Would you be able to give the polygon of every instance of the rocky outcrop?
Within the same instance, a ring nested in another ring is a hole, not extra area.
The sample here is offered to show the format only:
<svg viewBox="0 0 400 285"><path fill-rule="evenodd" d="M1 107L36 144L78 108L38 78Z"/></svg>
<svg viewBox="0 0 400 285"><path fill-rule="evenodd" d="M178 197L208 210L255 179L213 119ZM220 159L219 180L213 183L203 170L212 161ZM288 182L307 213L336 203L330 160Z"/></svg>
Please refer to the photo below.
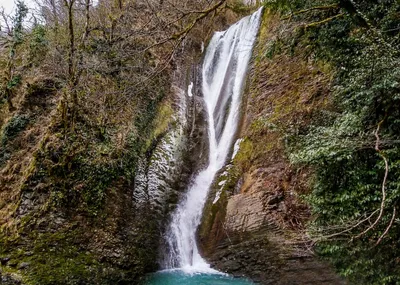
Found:
<svg viewBox="0 0 400 285"><path fill-rule="evenodd" d="M287 165L279 162L276 166L257 169L245 177L238 194L230 194L224 203L212 209L220 214L225 211L224 218L214 220L209 233L202 229L201 234L204 252L213 266L219 270L238 276L248 276L254 281L263 284L346 284L334 272L329 265L315 257L312 251L311 243L307 239L298 224L302 218L297 215L305 215L307 211L305 207L301 209L293 209L295 201L282 186L286 184L290 185L293 182L286 179L291 175L287 171ZM206 220L212 216L206 214L204 218Z"/></svg>
<svg viewBox="0 0 400 285"><path fill-rule="evenodd" d="M200 83L197 64L187 64L188 60L180 60L178 69L174 73L171 91L175 95L172 108L165 105L167 116L160 116L160 123L168 126L163 132L159 134L154 143L140 160L138 171L136 175L133 195L135 207L139 210L150 207L156 215L165 216L174 208L180 196L188 184L191 176L208 159L205 155L207 130L203 103L199 91ZM159 223L164 223L162 218ZM196 62L198 58L192 60Z"/></svg>

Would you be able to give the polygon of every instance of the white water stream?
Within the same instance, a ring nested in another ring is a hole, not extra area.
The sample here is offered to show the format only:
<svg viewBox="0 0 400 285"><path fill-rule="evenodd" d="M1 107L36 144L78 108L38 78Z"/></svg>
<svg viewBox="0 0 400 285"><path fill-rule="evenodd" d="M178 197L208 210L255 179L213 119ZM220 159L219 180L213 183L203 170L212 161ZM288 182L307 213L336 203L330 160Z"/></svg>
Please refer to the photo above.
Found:
<svg viewBox="0 0 400 285"><path fill-rule="evenodd" d="M203 209L209 189L218 170L223 167L231 150L239 119L241 96L248 66L254 44L258 31L262 10L260 9L252 15L244 18L223 32L216 32L210 42L206 52L202 68L202 90L208 115L209 160L206 168L198 173L188 190L186 195L173 214L171 223L166 236L169 251L165 266L166 269L180 268L185 271L194 272L209 272L213 271L199 253L196 241L196 231L201 219Z"/></svg>

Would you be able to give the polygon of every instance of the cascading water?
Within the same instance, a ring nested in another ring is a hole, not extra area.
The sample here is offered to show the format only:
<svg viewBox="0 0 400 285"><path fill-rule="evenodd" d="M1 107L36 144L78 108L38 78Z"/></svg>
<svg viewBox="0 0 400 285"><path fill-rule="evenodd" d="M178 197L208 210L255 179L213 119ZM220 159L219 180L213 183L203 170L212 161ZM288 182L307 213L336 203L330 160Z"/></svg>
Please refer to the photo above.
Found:
<svg viewBox="0 0 400 285"><path fill-rule="evenodd" d="M260 9L252 15L244 18L223 32L216 32L210 42L206 52L202 68L202 90L208 115L209 160L208 166L195 177L185 197L178 206L172 217L172 221L166 236L169 248L169 252L165 266L167 269L178 268L186 271L197 272L208 272L212 271L199 253L196 241L196 230L199 224L208 191L218 170L223 167L229 154L238 124L242 91L248 65L252 50L258 31L262 10Z"/></svg>

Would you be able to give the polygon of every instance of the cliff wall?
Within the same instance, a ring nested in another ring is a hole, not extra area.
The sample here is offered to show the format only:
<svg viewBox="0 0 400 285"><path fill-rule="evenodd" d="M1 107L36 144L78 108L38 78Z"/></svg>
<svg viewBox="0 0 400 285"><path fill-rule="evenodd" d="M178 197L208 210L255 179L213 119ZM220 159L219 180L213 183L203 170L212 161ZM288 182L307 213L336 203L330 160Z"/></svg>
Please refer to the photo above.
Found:
<svg viewBox="0 0 400 285"><path fill-rule="evenodd" d="M296 125L299 129L306 126L311 115L319 108L326 108L328 104L330 77L329 71L315 63L306 60L302 50L293 55L279 55L272 58L268 56L272 44L285 30L293 28L281 22L280 17L267 10L264 15L257 46L255 48L242 107L243 121L232 159L221 172L210 193L199 232L199 238L205 255L215 268L240 276L247 276L263 284L346 284L335 273L332 267L314 255L312 242L306 236L306 224L310 217L310 211L302 196L310 191L310 181L312 170L307 168L296 168L290 163L285 149L287 136L285 125Z"/></svg>

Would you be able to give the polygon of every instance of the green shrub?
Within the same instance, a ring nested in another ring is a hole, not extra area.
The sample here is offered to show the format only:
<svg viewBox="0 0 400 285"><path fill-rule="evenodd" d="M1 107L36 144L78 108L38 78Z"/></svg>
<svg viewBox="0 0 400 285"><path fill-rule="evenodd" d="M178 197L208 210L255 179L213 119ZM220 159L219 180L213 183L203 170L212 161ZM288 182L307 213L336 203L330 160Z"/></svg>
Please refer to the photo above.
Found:
<svg viewBox="0 0 400 285"><path fill-rule="evenodd" d="M41 63L39 62L44 59L48 50L48 41L46 37L46 31L45 27L41 25L38 25L33 28L31 35L31 39L29 45L30 50L29 51L29 61L35 64Z"/></svg>
<svg viewBox="0 0 400 285"><path fill-rule="evenodd" d="M316 239L318 252L332 261L340 272L355 284L400 284L400 224L397 218L391 223L394 211L399 212L400 190L400 147L398 143L400 139L400 76L399 29L394 31L400 10L400 3L395 1L374 2L366 4L354 1L358 13L352 13L350 9L344 7L339 11L318 11L296 14L292 19L304 23L318 23L337 13L344 13L341 17L304 29L295 42L295 49L305 52L309 60L328 62L334 69L331 97L332 107L324 112L329 116L314 116L311 124L300 132L291 134L288 139L288 154L294 164L312 166L315 171L313 191L307 198L313 210L315 217L309 228L310 232ZM382 186L386 170L383 156L388 160L388 176L384 186L386 194L382 216L374 228L361 235L377 218L382 201ZM314 6L335 4L335 1L303 1L302 10ZM370 222L357 223L373 213ZM292 43L288 42L282 52L289 50ZM368 23L369 28L364 27L363 21ZM386 230L384 237L380 240Z"/></svg>
<svg viewBox="0 0 400 285"><path fill-rule="evenodd" d="M0 136L0 166L8 160L10 159L11 155L11 151L7 146L8 143L14 138L23 130L24 130L29 122L29 117L25 115L16 115L8 121L8 122L5 126Z"/></svg>
<svg viewBox="0 0 400 285"><path fill-rule="evenodd" d="M2 133L0 142L3 147L5 147L7 143L18 135L21 131L25 129L25 128L29 122L29 116L25 115L17 115L13 117L12 117L5 126Z"/></svg>

